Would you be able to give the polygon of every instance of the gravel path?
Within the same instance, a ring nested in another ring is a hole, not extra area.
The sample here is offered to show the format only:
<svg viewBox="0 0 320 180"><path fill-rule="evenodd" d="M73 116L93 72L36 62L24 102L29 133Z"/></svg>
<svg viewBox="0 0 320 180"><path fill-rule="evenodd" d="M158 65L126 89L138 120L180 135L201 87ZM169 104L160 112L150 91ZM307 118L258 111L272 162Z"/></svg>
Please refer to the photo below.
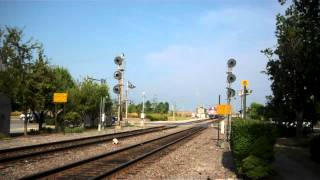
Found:
<svg viewBox="0 0 320 180"><path fill-rule="evenodd" d="M176 128L162 131L143 135L138 136L124 139L126 140L120 140L120 144L114 146L111 141L90 146L77 148L72 150L67 150L48 155L40 156L36 158L30 158L22 161L18 161L9 163L4 163L0 164L0 179L16 179L23 176L45 170L49 168L56 167L76 161L90 157L107 152L121 148L135 143L141 142L162 136L166 134L171 133L187 128L188 127L179 127L181 128Z"/></svg>
<svg viewBox="0 0 320 180"><path fill-rule="evenodd" d="M113 179L235 179L236 177L231 154L228 148L222 149L216 146L217 133L215 128L210 127L199 134L194 136L191 140L180 143L150 157L136 164L132 165L128 168L109 178Z"/></svg>

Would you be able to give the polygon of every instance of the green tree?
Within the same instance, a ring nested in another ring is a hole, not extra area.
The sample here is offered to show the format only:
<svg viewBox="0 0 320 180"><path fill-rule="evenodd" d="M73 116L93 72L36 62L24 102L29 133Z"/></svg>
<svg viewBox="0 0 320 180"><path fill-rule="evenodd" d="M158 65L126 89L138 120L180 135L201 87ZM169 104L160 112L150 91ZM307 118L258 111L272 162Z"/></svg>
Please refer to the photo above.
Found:
<svg viewBox="0 0 320 180"><path fill-rule="evenodd" d="M160 113L164 114L168 113L169 109L169 104L166 102L161 102L157 104L155 110L156 113Z"/></svg>
<svg viewBox="0 0 320 180"><path fill-rule="evenodd" d="M26 93L26 87L25 89L26 82L28 82L30 77L31 67L35 60L34 55L41 47L39 43L35 42L31 39L24 41L23 34L23 30L13 27L7 27L3 28L0 28L0 62L1 66L0 75L0 91L11 99L12 103L12 110L22 110L26 111L29 107L27 100Z"/></svg>
<svg viewBox="0 0 320 180"><path fill-rule="evenodd" d="M319 75L320 65L320 9L319 0L293 0L292 3L286 11L284 15L277 15L276 34L278 41L277 46L275 50L267 49L263 51L269 59L266 69L266 73L272 82L271 86L273 93L272 99L269 104L274 111L274 117L280 117L279 121L293 121L297 122L297 134L299 137L302 133L302 125L304 121L316 122L316 105L319 101L320 91L320 79ZM281 0L281 4L286 2Z"/></svg>
<svg viewBox="0 0 320 180"><path fill-rule="evenodd" d="M264 118L265 112L265 107L261 104L253 102L250 106L249 116L253 119L255 119L262 120L260 119Z"/></svg>
<svg viewBox="0 0 320 180"><path fill-rule="evenodd" d="M39 123L39 128L41 131L44 118L44 117L46 113L52 105L52 95L53 89L52 82L54 78L54 75L51 68L49 66L48 60L44 54L44 50L41 48L38 53L38 57L35 62L31 67L32 74L31 72L30 77L26 83L25 84L26 100L31 111L35 114L37 119ZM36 114L35 111L39 112Z"/></svg>
<svg viewBox="0 0 320 180"><path fill-rule="evenodd" d="M160 103L157 103L155 107L155 112L158 113L162 113L163 111L164 105L161 101Z"/></svg>
<svg viewBox="0 0 320 180"><path fill-rule="evenodd" d="M139 118L142 111L142 103L140 103L136 105L136 109L137 111L135 112L139 114Z"/></svg>
<svg viewBox="0 0 320 180"><path fill-rule="evenodd" d="M95 119L99 117L100 108L100 103L101 97L105 97L106 99L106 111L110 113L109 115L111 115L112 109L112 104L110 96L108 91L108 87L105 83L101 85L90 80L86 80L82 82L79 85L74 87L69 90L69 98L70 102L68 103L68 107L69 111L73 111L79 113L81 117L83 122L84 122L86 118L89 118L90 122L90 127L93 127Z"/></svg>
<svg viewBox="0 0 320 180"><path fill-rule="evenodd" d="M33 55L38 55L40 59L41 54L36 52L38 51L41 52L42 48L38 42L35 42L31 39L25 41L23 35L23 31L17 28L11 27L6 27L4 28L0 28L0 63L1 67L0 74L0 93L7 95L11 99L12 105L12 110L21 110L25 112L32 107L32 103L30 101L32 94L32 89L25 88L32 82L32 75L33 65L36 59ZM24 134L27 135L27 121L25 121L24 126Z"/></svg>
<svg viewBox="0 0 320 180"><path fill-rule="evenodd" d="M53 66L52 69L54 76L54 78L52 82L53 87L53 91L56 92L65 92L72 88L76 85L74 80L71 75L69 71L65 68L57 66Z"/></svg>
<svg viewBox="0 0 320 180"><path fill-rule="evenodd" d="M58 92L63 93L68 93L68 96L70 96L69 92L71 89L76 87L76 84L69 71L68 70L68 69L58 66L51 66L51 70L53 75L53 78L51 82L52 88L50 95L51 102L52 102L53 96L53 94ZM55 116L58 116L58 112L63 113L62 108L63 110L63 104L59 104L53 105L55 104L51 103L51 108L49 109L54 109L54 111ZM59 118L60 120L57 125L57 129L62 128L61 125L62 125L61 122L62 121L64 120L61 118ZM67 107L66 111L70 111L73 109L69 109L67 108L71 106L68 106L69 102L67 102ZM53 107L53 106L57 106L54 108Z"/></svg>
<svg viewBox="0 0 320 180"><path fill-rule="evenodd" d="M148 99L145 103L145 113L153 113L154 109L152 108L152 104Z"/></svg>
<svg viewBox="0 0 320 180"><path fill-rule="evenodd" d="M164 104L164 112L162 113L168 113L169 111L169 104L170 103L166 102Z"/></svg>
<svg viewBox="0 0 320 180"><path fill-rule="evenodd" d="M134 104L129 104L128 108L128 112L131 113L137 113L138 111L137 110L137 106Z"/></svg>

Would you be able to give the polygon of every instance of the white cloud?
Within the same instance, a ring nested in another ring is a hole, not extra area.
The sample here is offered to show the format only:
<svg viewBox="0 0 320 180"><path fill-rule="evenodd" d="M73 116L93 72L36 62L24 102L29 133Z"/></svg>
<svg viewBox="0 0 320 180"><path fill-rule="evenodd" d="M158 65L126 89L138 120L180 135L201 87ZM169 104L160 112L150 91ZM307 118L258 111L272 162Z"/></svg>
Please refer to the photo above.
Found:
<svg viewBox="0 0 320 180"><path fill-rule="evenodd" d="M273 26L275 21L275 16L276 12L273 16L270 16L270 9L258 8L257 6L254 10L253 8L238 7L236 8L224 8L211 10L204 13L199 19L199 24L207 28L219 28L225 31L236 32L253 31L255 30Z"/></svg>
<svg viewBox="0 0 320 180"><path fill-rule="evenodd" d="M241 88L240 81L247 78L251 83L250 88L254 90L254 94L248 97L248 104L253 100L262 103L265 101L265 96L271 94L270 87L270 83L265 76L259 73L265 68L266 59L260 52L260 50L271 46L275 43L273 33L276 13L269 12L263 9L227 8L208 11L200 15L197 19L197 29L207 29L208 31L201 30L197 33L193 34L194 40L201 37L203 32L210 34L212 31L212 36L207 36L208 38L197 43L191 42L186 42L183 44L171 44L159 50L147 53L144 57L144 62L152 73L152 86L148 91L156 93L160 97L166 97L171 100L179 102L183 99L187 109L191 109L197 105L212 105L216 103L218 95L221 94L223 99L225 97L226 75L226 61L232 57L236 59L238 63L234 71L237 77L237 81L232 85L236 91Z"/></svg>

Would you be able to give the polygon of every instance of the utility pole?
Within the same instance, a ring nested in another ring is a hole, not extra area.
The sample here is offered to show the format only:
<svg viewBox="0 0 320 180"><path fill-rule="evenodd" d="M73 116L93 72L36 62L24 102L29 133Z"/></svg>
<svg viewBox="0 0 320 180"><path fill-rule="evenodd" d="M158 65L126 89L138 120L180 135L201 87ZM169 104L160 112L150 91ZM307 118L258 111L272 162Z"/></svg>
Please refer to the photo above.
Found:
<svg viewBox="0 0 320 180"><path fill-rule="evenodd" d="M243 118L246 119L246 93L247 89L246 91L246 86L244 86L243 102Z"/></svg>
<svg viewBox="0 0 320 180"><path fill-rule="evenodd" d="M144 119L145 117L144 111L145 109L145 91L143 91L142 94L143 101L142 106L142 114L141 118Z"/></svg>
<svg viewBox="0 0 320 180"><path fill-rule="evenodd" d="M129 85L129 81L127 81L126 84L126 116L125 114L126 123L127 125L128 113L128 97Z"/></svg>
<svg viewBox="0 0 320 180"><path fill-rule="evenodd" d="M242 108L243 116L244 121L246 118L246 96L250 94L252 93L252 91L251 89L249 94L247 93L249 92L247 88L248 88L249 82L248 80L242 80L242 83L241 81L243 88L243 94L242 92L243 96L243 103L242 107L244 108Z"/></svg>
<svg viewBox="0 0 320 180"><path fill-rule="evenodd" d="M142 107L141 118L140 116L141 120L141 126L144 127L144 123L145 113L145 91L143 91L142 94Z"/></svg>
<svg viewBox="0 0 320 180"><path fill-rule="evenodd" d="M176 103L174 102L173 106L172 104L173 114L173 119L175 122L175 118L176 108Z"/></svg>
<svg viewBox="0 0 320 180"><path fill-rule="evenodd" d="M242 114L243 115L242 111L243 113L243 92L242 88L239 92L238 90L238 94L240 98L240 118L243 118Z"/></svg>
<svg viewBox="0 0 320 180"><path fill-rule="evenodd" d="M129 89L134 89L135 87L133 84L128 81L127 80L126 87L126 123L127 125L128 113L128 104L129 98L128 100Z"/></svg>
<svg viewBox="0 0 320 180"><path fill-rule="evenodd" d="M218 132L217 136L218 140L217 141L217 145L220 146L220 123L218 120L218 125L217 134ZM220 106L220 102L221 96L219 93L218 99L218 103Z"/></svg>

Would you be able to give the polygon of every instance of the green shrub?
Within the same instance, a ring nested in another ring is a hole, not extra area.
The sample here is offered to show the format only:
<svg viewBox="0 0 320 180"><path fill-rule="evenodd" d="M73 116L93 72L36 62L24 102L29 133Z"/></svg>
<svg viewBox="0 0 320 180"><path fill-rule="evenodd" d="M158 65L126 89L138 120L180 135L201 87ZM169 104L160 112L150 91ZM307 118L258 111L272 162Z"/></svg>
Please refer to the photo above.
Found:
<svg viewBox="0 0 320 180"><path fill-rule="evenodd" d="M4 139L8 139L9 138L5 135L1 133L0 134L0 140Z"/></svg>
<svg viewBox="0 0 320 180"><path fill-rule="evenodd" d="M251 149L250 155L251 154L255 156L260 157L265 160L269 162L273 161L274 159L274 151L273 146L275 143L275 139L274 137L270 138L269 136L265 135L264 135L255 140L255 141L252 145L250 149Z"/></svg>
<svg viewBox="0 0 320 180"><path fill-rule="evenodd" d="M147 113L146 118L151 120L152 121L167 121L168 119L168 118L167 114L148 114Z"/></svg>
<svg viewBox="0 0 320 180"><path fill-rule="evenodd" d="M82 122L81 115L80 117L79 113L75 112L68 112L65 116L65 126L68 127L79 127L83 124Z"/></svg>
<svg viewBox="0 0 320 180"><path fill-rule="evenodd" d="M261 179L268 176L273 173L273 171L270 165L263 160L255 156L251 155L242 160L242 163L241 172L251 179Z"/></svg>
<svg viewBox="0 0 320 180"><path fill-rule="evenodd" d="M55 125L55 119L53 118L47 118L49 119L45 119L45 124L48 125Z"/></svg>
<svg viewBox="0 0 320 180"><path fill-rule="evenodd" d="M30 135L36 135L40 134L40 131L35 129L29 129L31 130L27 133Z"/></svg>
<svg viewBox="0 0 320 180"><path fill-rule="evenodd" d="M265 123L261 121L251 120L244 120L238 119L232 121L231 142L231 146L236 166L239 173L244 175L253 179L263 177L269 176L271 171L268 164L274 160L274 155L273 146L275 142L276 134L276 128L271 124ZM256 164L255 163L262 164L254 168L250 166Z"/></svg>
<svg viewBox="0 0 320 180"><path fill-rule="evenodd" d="M80 133L84 132L85 129L82 127L73 127L75 128L66 127L64 130L65 133Z"/></svg>
<svg viewBox="0 0 320 180"><path fill-rule="evenodd" d="M41 133L54 133L55 131L55 129L50 127L44 127L41 129Z"/></svg>
<svg viewBox="0 0 320 180"><path fill-rule="evenodd" d="M320 135L316 135L318 136L313 137L310 142L310 149L311 159L315 161L316 162L320 163Z"/></svg>

